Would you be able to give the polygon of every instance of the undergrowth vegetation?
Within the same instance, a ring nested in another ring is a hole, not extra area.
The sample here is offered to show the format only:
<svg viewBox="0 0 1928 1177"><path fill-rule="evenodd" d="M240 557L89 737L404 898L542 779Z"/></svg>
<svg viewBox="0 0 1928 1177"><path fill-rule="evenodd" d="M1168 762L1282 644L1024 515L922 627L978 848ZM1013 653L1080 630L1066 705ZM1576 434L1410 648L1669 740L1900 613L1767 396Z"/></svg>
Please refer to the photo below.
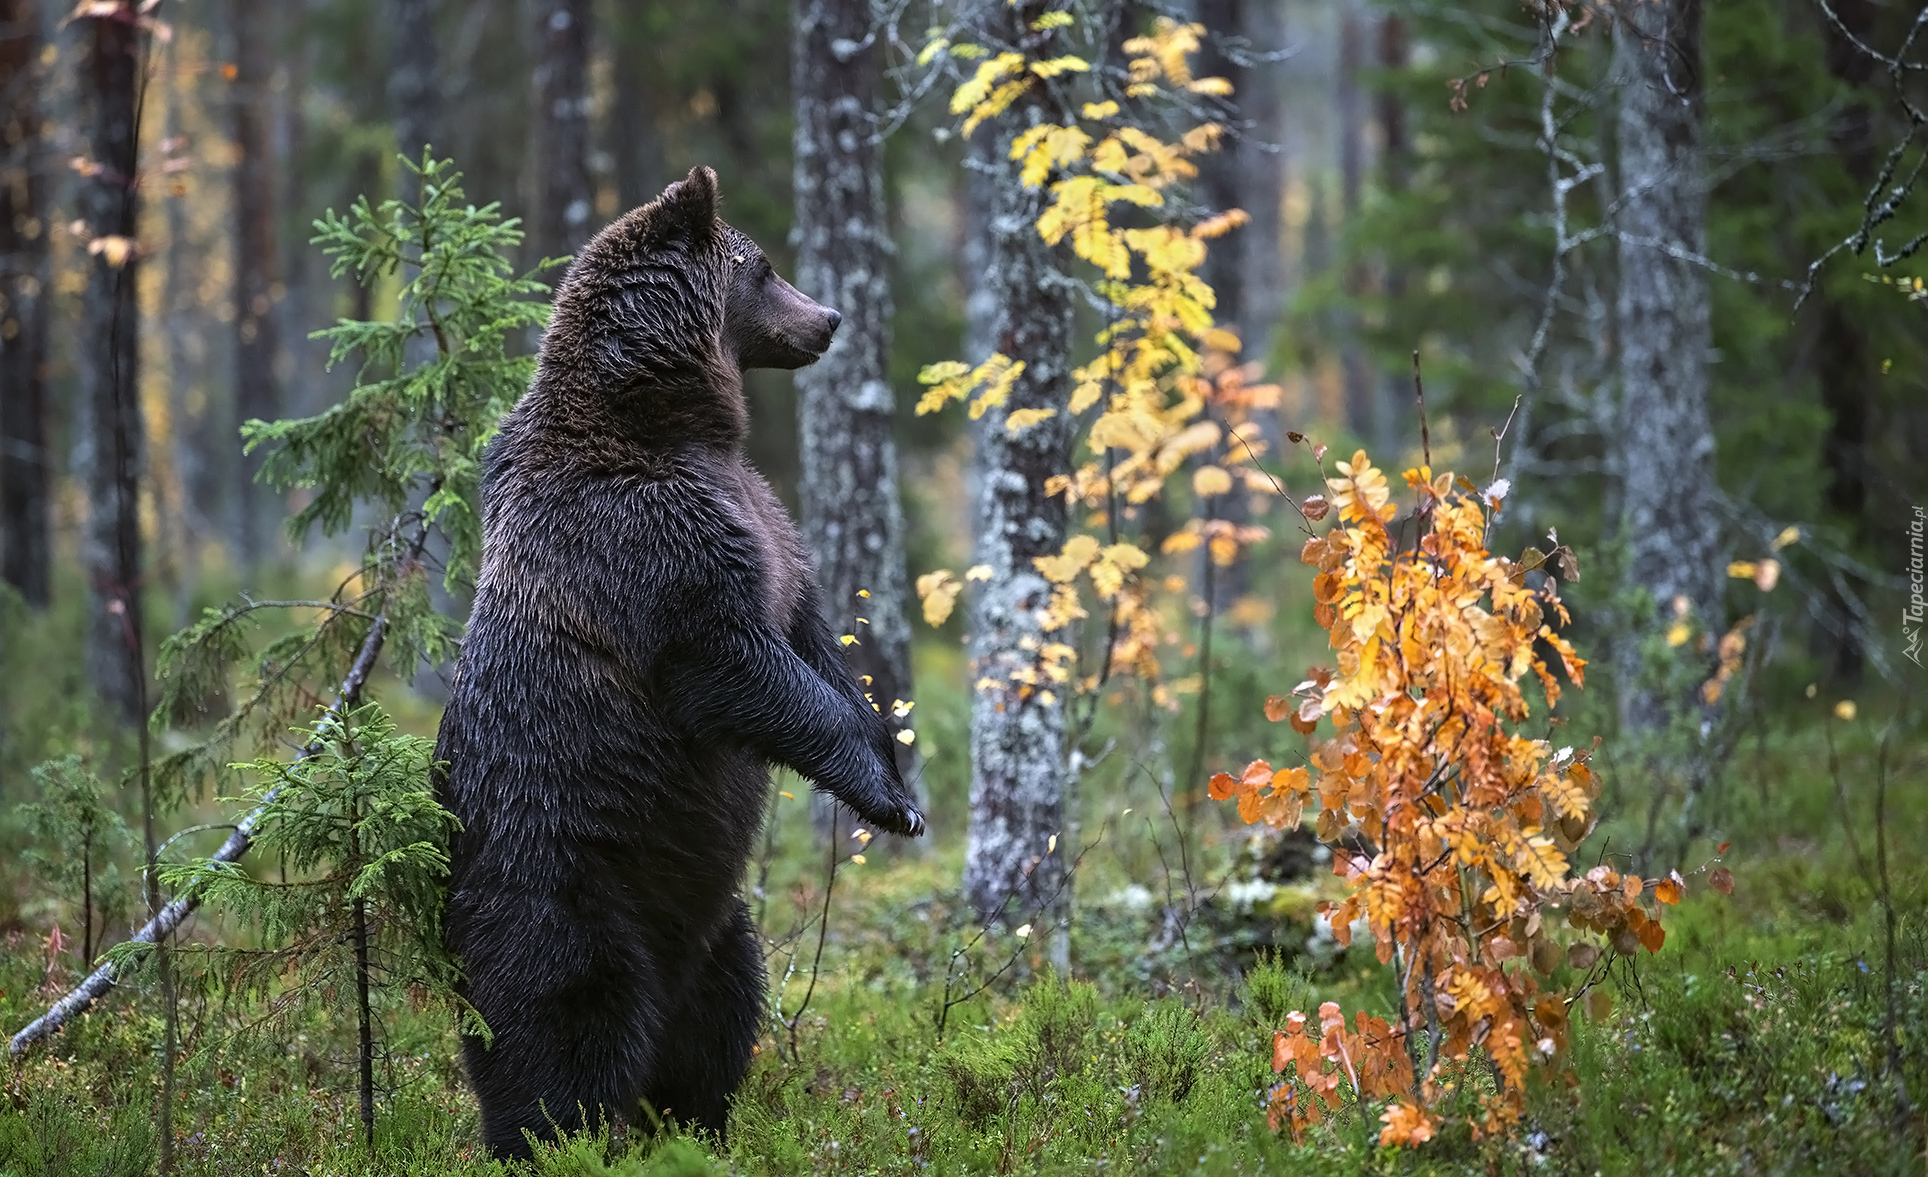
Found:
<svg viewBox="0 0 1928 1177"><path fill-rule="evenodd" d="M773 1015L724 1141L644 1134L576 1139L538 1156L542 1174L853 1173L1919 1173L1921 1113L1902 1111L1882 1066L1892 1032L1909 1096L1928 1087L1928 934L1904 913L1890 1010L1881 915L1855 859L1819 722L1767 737L1730 774L1732 896L1697 887L1673 912L1664 949L1615 968L1602 1008L1573 1020L1568 1078L1529 1086L1518 1133L1475 1140L1452 1118L1422 1150L1380 1149L1380 1120L1347 1107L1296 1142L1266 1125L1272 1032L1327 999L1396 1019L1399 991L1367 947L1321 951L1310 908L1226 898L1265 862L1228 823L1206 824L1197 915L1175 931L1163 903L1135 904L1132 826L1114 820L1108 842L1083 856L1071 979L1049 974L1042 947L1007 931L979 937L955 888L957 845L843 861L815 986L809 985L825 863L801 803L781 802L774 853L760 868L764 925L774 933L773 998L796 1023L794 1044ZM356 1104L355 1026L342 1001L317 1001L258 1033L246 1013L197 999L184 1012L175 1163L182 1174L477 1174L507 1170L483 1159L445 1008L403 1004L382 1029L374 1151L363 1142ZM151 993L138 990L105 1003L8 1069L0 1099L0 1172L12 1177L149 1173L155 1164L160 1025ZM43 932L12 931L0 953L0 1020L20 1026L75 974L76 953L52 952ZM1889 845L1906 912L1918 911L1924 824L1918 783L1890 798ZM1846 799L1861 803L1877 754L1876 733L1860 723L1833 732ZM1853 835L1868 842L1867 807L1853 805ZM197 936L231 934L208 921Z"/></svg>

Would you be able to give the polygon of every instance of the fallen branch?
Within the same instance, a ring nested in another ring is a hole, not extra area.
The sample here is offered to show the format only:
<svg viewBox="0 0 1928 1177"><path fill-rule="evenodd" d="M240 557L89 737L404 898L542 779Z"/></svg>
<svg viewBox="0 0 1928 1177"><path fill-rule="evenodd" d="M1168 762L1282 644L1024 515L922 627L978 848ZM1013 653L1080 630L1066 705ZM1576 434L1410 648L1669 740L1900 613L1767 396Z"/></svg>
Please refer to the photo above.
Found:
<svg viewBox="0 0 1928 1177"><path fill-rule="evenodd" d="M79 985L11 1039L9 1054L19 1055L36 1042L56 1032L113 988L119 979L112 961L102 964ZM377 615L323 720L339 720L354 708L382 649L386 637L387 615ZM169 902L130 938L133 943L156 943L171 933L199 907L200 895L188 889ZM278 787L264 796L262 805L246 815L211 859L222 863L238 861L251 848L253 831L266 809L280 791ZM314 739L297 755L296 764L320 754L325 745Z"/></svg>

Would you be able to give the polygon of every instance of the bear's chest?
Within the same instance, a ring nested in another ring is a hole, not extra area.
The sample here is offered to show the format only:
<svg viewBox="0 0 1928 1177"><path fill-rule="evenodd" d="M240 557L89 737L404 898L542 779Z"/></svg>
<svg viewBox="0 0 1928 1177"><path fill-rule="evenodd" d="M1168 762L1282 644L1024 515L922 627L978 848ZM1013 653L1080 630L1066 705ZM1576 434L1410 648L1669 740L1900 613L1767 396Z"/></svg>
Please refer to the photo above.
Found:
<svg viewBox="0 0 1928 1177"><path fill-rule="evenodd" d="M734 464L724 481L731 512L755 545L758 565L758 588L763 612L777 632L789 633L811 575L811 567L793 520L763 478L745 464Z"/></svg>

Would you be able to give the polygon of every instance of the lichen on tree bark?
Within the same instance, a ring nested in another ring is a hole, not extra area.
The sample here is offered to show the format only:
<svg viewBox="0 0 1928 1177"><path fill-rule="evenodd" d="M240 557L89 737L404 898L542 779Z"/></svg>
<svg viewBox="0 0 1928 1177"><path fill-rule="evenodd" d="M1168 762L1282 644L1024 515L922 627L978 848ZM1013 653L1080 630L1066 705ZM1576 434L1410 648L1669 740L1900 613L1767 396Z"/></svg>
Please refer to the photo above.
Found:
<svg viewBox="0 0 1928 1177"><path fill-rule="evenodd" d="M1065 830L1067 783L1064 698L1040 684L1028 691L1012 676L1038 664L1040 646L1050 639L1039 618L1051 598L1051 586L1032 560L1060 552L1066 537L1067 513L1063 497L1045 492L1048 478L1069 473L1073 428L1068 409L1072 294L1067 248L1046 246L1035 228L1047 193L1022 186L1009 146L1022 131L1043 121L1064 121L1047 108L1048 90L1036 86L992 123L992 149L978 156L990 202L988 302L995 307L992 332L994 349L1026 365L1004 405L985 412L975 430L978 507L975 563L990 570L973 597L969 620L973 690L971 818L963 887L979 914L1058 928L1071 900L1064 848L1051 852L1050 841ZM983 4L976 13L980 43L1017 45L1038 53L1051 30L1032 29L1043 3ZM1056 414L1015 434L1006 429L1007 414L1022 409L1053 409Z"/></svg>
<svg viewBox="0 0 1928 1177"><path fill-rule="evenodd" d="M844 318L828 353L798 373L801 530L818 563L831 632L856 637L847 657L881 710L912 697L904 529L893 427L895 400L888 381L890 243L876 110L879 76L876 44L865 41L873 17L868 0L797 0L793 10L793 83L796 101L794 184L797 288L840 312ZM899 744L899 766L910 779L915 756L911 746ZM826 827L830 802L821 795L815 810Z"/></svg>

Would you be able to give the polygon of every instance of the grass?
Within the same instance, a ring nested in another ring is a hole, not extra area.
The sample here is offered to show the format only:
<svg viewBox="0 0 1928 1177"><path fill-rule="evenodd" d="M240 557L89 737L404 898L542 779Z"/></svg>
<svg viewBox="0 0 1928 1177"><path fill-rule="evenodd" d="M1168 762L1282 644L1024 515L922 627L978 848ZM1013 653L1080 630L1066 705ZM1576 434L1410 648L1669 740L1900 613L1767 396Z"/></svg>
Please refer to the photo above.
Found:
<svg viewBox="0 0 1928 1177"><path fill-rule="evenodd" d="M772 1016L724 1141L636 1132L574 1139L537 1157L538 1174L1202 1173L1401 1174L1922 1173L1928 1094L1928 922L1923 922L1928 806L1917 719L1905 720L1885 803L1889 888L1898 917L1892 991L1875 856L1876 721L1828 725L1826 701L1776 715L1742 745L1710 806L1722 825L1696 854L1728 841L1735 893L1718 895L1695 873L1662 953L1615 972L1607 1016L1577 1019L1567 1066L1541 1076L1514 1137L1477 1139L1458 1120L1419 1151L1378 1150L1376 1111L1344 1110L1297 1143L1266 1128L1271 1034L1291 1012L1329 999L1382 1016L1394 1012L1391 981L1369 952L1338 952L1312 935L1313 908L1338 885L1323 871L1261 882L1252 878L1269 855L1228 813L1173 784L1191 769L1191 714L1107 707L1090 746L1110 751L1082 781L1081 823L1064 841L1080 855L1070 978L1047 973L1039 938L978 932L957 894L966 819L966 702L955 648L920 650L919 739L938 837L921 849L843 846L828 930L818 927L828 855L810 828L799 782L780 782L771 853L751 866L752 899L771 942ZM258 1010L224 1005L208 984L187 986L175 1116L180 1174L479 1174L508 1171L482 1157L446 1014L399 993L386 999L374 1148L365 1143L356 1105L352 994L337 994L336 1015L267 1028ZM154 985L134 982L40 1050L0 1067L0 1177L88 1177L155 1170L161 1024ZM79 975L80 961L48 951L47 934L70 904L0 866L0 1025L11 1033ZM1303 634L1277 633L1273 651L1237 663L1218 682L1210 770L1290 751L1283 729L1257 718L1271 666L1317 656ZM0 702L20 702L36 727L8 720L7 774L83 735L87 717L60 710L59 692L21 692L52 640L11 645ZM1617 778L1603 799L1615 810L1585 852L1616 856L1644 834L1643 781ZM407 728L432 731L434 712L387 685ZM191 934L213 940L231 931L204 915ZM809 983L820 930L823 966Z"/></svg>
<svg viewBox="0 0 1928 1177"><path fill-rule="evenodd" d="M804 1173L1920 1173L1921 1099L1928 1095L1928 927L1920 920L1923 792L1918 781L1897 780L1890 799L1889 847L1900 909L1893 1031L1900 1068L1886 1071L1889 991L1880 914L1844 836L1835 786L1814 770L1817 732L1771 740L1771 763L1735 766L1775 774L1766 802L1737 800L1732 897L1697 886L1672 922L1666 947L1615 977L1613 1010L1602 1022L1578 1022L1569 1067L1536 1084L1522 1130L1511 1139L1475 1140L1462 1126L1415 1152L1380 1150L1371 1114L1342 1113L1298 1145L1265 1127L1261 1096L1270 1083L1270 1032L1292 1010L1327 998L1385 1013L1391 991L1368 953L1336 956L1322 972L1303 959L1257 959L1255 925L1277 925L1263 905L1256 916L1222 906L1194 920L1189 952L1168 943L1157 904L1144 911L1104 902L1133 850L1087 856L1087 912L1075 929L1072 980L1049 976L1034 945L1003 932L952 955L974 935L953 894L959 849L953 841L928 854L871 855L865 866L843 865L822 967L794 1049L774 1019L740 1095L727 1142L639 1134L573 1140L537 1159L540 1174ZM185 1174L480 1174L499 1170L480 1156L472 1107L443 1017L398 1001L388 1019L375 1147L366 1147L353 1098L352 1018L342 1015L275 1036L245 1033L245 1012L195 998L186 1006L186 1040L191 1044L177 1094L178 1171ZM152 1172L160 1028L152 991L119 994L53 1043L6 1070L0 1099L0 1173L11 1177ZM820 903L823 861L798 804L787 808L777 857L768 865L765 921L783 946L771 960L785 1015L797 1014L817 933L801 915ZM44 943L15 931L0 954L0 1019L10 1028L39 1012L67 965L49 965ZM1866 769L1871 740L1841 736L1847 777ZM1230 861L1234 841L1207 842L1219 861ZM946 964L952 996L985 987L945 1009ZM1305 932L1265 928L1287 946ZM1914 1104L1898 1106L1897 1073Z"/></svg>

